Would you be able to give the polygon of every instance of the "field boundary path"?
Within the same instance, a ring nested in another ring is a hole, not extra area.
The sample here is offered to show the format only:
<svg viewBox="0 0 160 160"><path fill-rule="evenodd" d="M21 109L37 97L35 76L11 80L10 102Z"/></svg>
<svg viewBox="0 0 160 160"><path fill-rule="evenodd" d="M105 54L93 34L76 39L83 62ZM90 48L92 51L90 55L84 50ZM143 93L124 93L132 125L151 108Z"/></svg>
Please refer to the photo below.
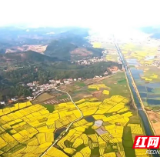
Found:
<svg viewBox="0 0 160 160"><path fill-rule="evenodd" d="M73 124L74 123L78 121L83 118L83 113L82 112L77 105L76 105L71 96L68 92L55 88L54 89L56 90L63 93L67 94L71 101L79 112L80 112L81 116L82 117L80 117L69 124L65 131L64 131L63 135L59 135L58 137L48 149L43 153L42 153L40 157L42 157L57 143L64 135L65 137L65 135Z"/></svg>

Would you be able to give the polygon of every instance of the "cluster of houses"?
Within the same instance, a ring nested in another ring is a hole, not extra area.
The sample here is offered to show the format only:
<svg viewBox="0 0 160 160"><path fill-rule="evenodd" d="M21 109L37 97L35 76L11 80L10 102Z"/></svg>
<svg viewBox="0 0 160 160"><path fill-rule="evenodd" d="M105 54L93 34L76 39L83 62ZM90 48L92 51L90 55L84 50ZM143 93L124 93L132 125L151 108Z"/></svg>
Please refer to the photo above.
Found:
<svg viewBox="0 0 160 160"><path fill-rule="evenodd" d="M50 83L55 85L56 86L57 85L70 84L73 82L80 81L83 79L81 78L79 78L75 79L77 78L71 79L73 78L67 78L69 79L55 80L49 80Z"/></svg>
<svg viewBox="0 0 160 160"><path fill-rule="evenodd" d="M15 102L19 99L13 98L11 98L9 101L9 103ZM0 105L6 105L6 102L4 101L0 101Z"/></svg>
<svg viewBox="0 0 160 160"><path fill-rule="evenodd" d="M33 97L25 97L29 100L33 100L34 99L45 91L46 91L53 88L61 85L70 84L73 82L77 81L81 81L83 79L81 78L76 78L78 79L74 78L75 79L70 78L69 79L55 80L54 79L50 80L48 80L50 81L46 84L39 85L37 81L36 83L35 81L31 83L27 83L27 85L32 91L32 93Z"/></svg>
<svg viewBox="0 0 160 160"><path fill-rule="evenodd" d="M107 69L110 70L111 73L114 74L118 72L119 70L120 69L116 66L114 66Z"/></svg>
<svg viewBox="0 0 160 160"><path fill-rule="evenodd" d="M34 81L30 83L27 83L27 85L32 91L32 96L30 96L26 97L26 99L31 101L32 100L33 100L41 94L46 91L53 88L57 87L57 86L70 84L77 81L81 81L83 79L81 78L70 78L66 79L62 79L58 80L51 79L53 80L49 80L49 82L45 84L39 85L38 81ZM109 68L108 69L113 73L117 73L115 72L119 71L118 67L114 66ZM103 75L99 76L95 76L94 79L97 78L102 78L103 76L107 76L109 73L106 71ZM15 102L19 100L15 98L11 98L9 103ZM3 101L0 101L0 105L5 105L7 104Z"/></svg>
<svg viewBox="0 0 160 160"><path fill-rule="evenodd" d="M90 65L95 63L100 62L106 61L106 58L102 56L101 58L97 57L93 57L92 59L88 59L75 61L76 64L81 65Z"/></svg>
<svg viewBox="0 0 160 160"><path fill-rule="evenodd" d="M158 68L160 68L160 63L157 61L156 61L151 64L143 64L146 66L154 66ZM139 66L144 66L141 64L139 64Z"/></svg>

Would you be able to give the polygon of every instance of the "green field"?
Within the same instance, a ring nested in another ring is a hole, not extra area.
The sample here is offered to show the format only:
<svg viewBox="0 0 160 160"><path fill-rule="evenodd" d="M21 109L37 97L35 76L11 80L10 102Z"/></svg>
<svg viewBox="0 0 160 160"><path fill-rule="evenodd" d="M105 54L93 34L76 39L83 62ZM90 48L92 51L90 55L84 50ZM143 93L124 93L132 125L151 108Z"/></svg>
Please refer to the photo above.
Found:
<svg viewBox="0 0 160 160"><path fill-rule="evenodd" d="M76 85L80 87L82 87L86 86L85 83L81 82L75 82L75 86Z"/></svg>
<svg viewBox="0 0 160 160"><path fill-rule="evenodd" d="M129 123L136 124L140 124L141 123L140 118L136 115L132 115L134 116L130 117Z"/></svg>
<svg viewBox="0 0 160 160"><path fill-rule="evenodd" d="M108 79L103 80L103 83L107 86L111 88L110 92L110 96L115 95L121 95L126 97L130 97L129 91L125 77L125 76L124 72L119 72L115 74L107 78Z"/></svg>
<svg viewBox="0 0 160 160"><path fill-rule="evenodd" d="M44 104L43 106L51 113L54 111L54 105L48 104Z"/></svg>
<svg viewBox="0 0 160 160"><path fill-rule="evenodd" d="M149 66L145 67L147 66L141 66L143 67L138 67L143 70L143 76L149 78L150 77L154 74L155 74L159 77L155 78L150 78L152 79L151 83L155 83L153 82L157 83L155 82L160 82L160 69L159 69L155 66Z"/></svg>
<svg viewBox="0 0 160 160"><path fill-rule="evenodd" d="M135 150L131 147L133 147L133 141L132 137L131 128L129 126L125 126L123 131L123 135L122 140L125 153L126 157L135 157Z"/></svg>
<svg viewBox="0 0 160 160"><path fill-rule="evenodd" d="M52 98L52 94L51 96L50 94L45 92L45 93L42 94L36 98L33 102L34 103L39 103L51 98Z"/></svg>
<svg viewBox="0 0 160 160"><path fill-rule="evenodd" d="M59 100L68 98L68 95L66 94L64 94L58 97L56 98Z"/></svg>

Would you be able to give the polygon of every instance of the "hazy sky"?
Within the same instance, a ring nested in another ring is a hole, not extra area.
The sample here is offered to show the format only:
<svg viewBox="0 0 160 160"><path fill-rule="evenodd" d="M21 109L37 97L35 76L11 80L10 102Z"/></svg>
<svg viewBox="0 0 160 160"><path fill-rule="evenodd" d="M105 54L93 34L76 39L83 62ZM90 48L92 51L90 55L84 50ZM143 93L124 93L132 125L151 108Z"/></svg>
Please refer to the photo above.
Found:
<svg viewBox="0 0 160 160"><path fill-rule="evenodd" d="M87 27L98 28L112 28L134 27L138 27L150 25L156 25L160 24L160 11L159 7L160 0L0 0L0 26L4 25L25 23L34 25L35 26L43 25L44 26L69 26L74 25Z"/></svg>

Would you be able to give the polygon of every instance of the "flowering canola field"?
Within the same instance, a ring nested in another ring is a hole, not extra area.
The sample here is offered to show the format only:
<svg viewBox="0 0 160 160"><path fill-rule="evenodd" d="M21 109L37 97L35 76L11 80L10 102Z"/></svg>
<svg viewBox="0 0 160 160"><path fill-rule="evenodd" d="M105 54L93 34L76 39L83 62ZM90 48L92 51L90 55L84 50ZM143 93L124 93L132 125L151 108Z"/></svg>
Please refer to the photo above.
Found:
<svg viewBox="0 0 160 160"><path fill-rule="evenodd" d="M118 156L125 156L124 148L122 143L123 129L126 125L130 126L133 134L144 134L140 124L130 124L129 121L130 117L132 117L132 113L127 105L130 99L117 95L110 98L105 99L101 102L94 98L88 99L83 99L75 102L83 114L84 116L83 118L73 124L66 134L57 142L55 146L51 147L44 155L44 157L67 157L71 156L76 157L82 157L99 156L103 157ZM59 129L67 127L70 123L77 119L81 117L81 115L72 102L61 103L54 106L55 110L51 113L43 106L38 104L32 105L31 102L22 103L16 104L11 108L0 109L0 156L11 157L38 157L42 155L54 142L57 137L55 139L56 131ZM110 150L106 149L110 146ZM91 118L93 120L88 120Z"/></svg>
<svg viewBox="0 0 160 160"><path fill-rule="evenodd" d="M88 88L90 89L94 89L99 90L105 88L109 88L104 84L92 84L94 85L89 85Z"/></svg>

